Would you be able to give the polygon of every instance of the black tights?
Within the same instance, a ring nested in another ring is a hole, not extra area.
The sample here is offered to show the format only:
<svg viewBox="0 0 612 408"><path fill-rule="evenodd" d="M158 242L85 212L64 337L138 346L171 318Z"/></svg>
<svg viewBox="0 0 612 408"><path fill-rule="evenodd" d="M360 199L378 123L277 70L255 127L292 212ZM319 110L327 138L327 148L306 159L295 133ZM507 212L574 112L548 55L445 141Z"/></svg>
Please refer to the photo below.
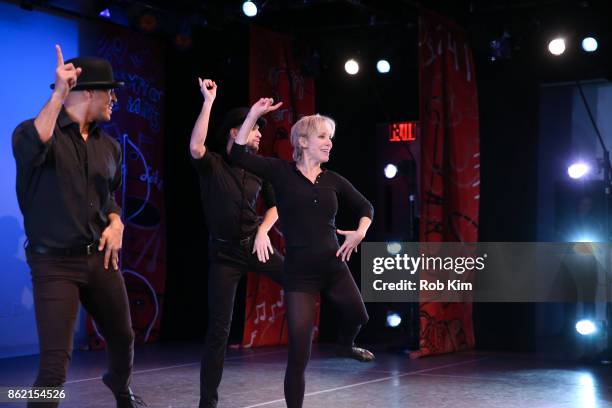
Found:
<svg viewBox="0 0 612 408"><path fill-rule="evenodd" d="M286 299L289 342L289 352L284 384L285 399L288 408L297 408L302 407L304 396L305 384L304 373L310 357L313 329L316 312L315 305L317 294L313 293L292 291L285 294ZM366 309L358 289L349 272L347 270L343 277L324 290L322 294L327 298L337 311L340 324L338 342L339 346L351 347L359 331L360 327L368 321L368 317Z"/></svg>

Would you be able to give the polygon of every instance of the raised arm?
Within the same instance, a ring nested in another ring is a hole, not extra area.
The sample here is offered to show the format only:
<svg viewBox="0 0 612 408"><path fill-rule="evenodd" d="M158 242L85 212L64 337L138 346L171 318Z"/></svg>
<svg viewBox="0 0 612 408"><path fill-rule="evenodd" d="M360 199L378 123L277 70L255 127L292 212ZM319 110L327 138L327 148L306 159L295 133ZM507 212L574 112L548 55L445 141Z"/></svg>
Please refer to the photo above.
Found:
<svg viewBox="0 0 612 408"><path fill-rule="evenodd" d="M75 68L73 64L65 64L60 46L56 45L57 62L54 89L51 97L44 106L35 119L34 124L40 139L44 144L51 138L55 125L65 99L70 91L77 83L77 79L81 72L81 68Z"/></svg>
<svg viewBox="0 0 612 408"><path fill-rule="evenodd" d="M196 121L191 134L190 147L191 156L195 159L199 159L203 157L206 152L205 141L207 136L211 109L216 95L217 86L215 82L209 79L204 79L198 78L201 93L204 97L204 100L201 111Z"/></svg>
<svg viewBox="0 0 612 408"><path fill-rule="evenodd" d="M57 63L55 75L55 81L52 94L35 119L22 122L15 130L13 134L13 152L18 166L24 169L38 166L43 163L51 144L54 129L65 99L70 91L77 84L77 79L81 72L81 68L75 68L73 64L65 64L60 46L56 44Z"/></svg>
<svg viewBox="0 0 612 408"><path fill-rule="evenodd" d="M239 131L235 141L239 145L246 145L250 131L255 125L258 119L268 113L276 110L283 104L280 102L275 105L273 104L274 100L271 98L262 98L253 104Z"/></svg>
<svg viewBox="0 0 612 408"><path fill-rule="evenodd" d="M274 183L275 178L278 174L278 168L284 163L281 159L267 157L265 158L248 152L246 146L250 130L254 127L258 119L267 113L277 109L283 104L280 102L274 106L272 98L262 98L253 105L239 130L231 149L229 157L235 163L248 171Z"/></svg>

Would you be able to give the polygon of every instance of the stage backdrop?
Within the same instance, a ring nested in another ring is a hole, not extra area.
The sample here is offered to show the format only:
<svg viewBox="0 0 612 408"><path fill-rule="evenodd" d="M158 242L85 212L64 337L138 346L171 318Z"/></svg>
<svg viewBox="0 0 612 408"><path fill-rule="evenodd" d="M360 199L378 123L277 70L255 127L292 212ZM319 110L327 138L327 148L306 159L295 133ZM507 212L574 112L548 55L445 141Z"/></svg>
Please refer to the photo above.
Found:
<svg viewBox="0 0 612 408"><path fill-rule="evenodd" d="M37 11L27 11L14 4L0 2L0 44L3 55L3 62L0 66L0 76L3 80L0 90L0 180L0 273L0 358L38 353L38 343L34 313L30 270L26 262L23 246L25 239L22 216L18 206L15 188L15 164L12 152L11 137L14 128L22 121L36 116L51 94L49 86L54 80L56 64L55 44L60 44L65 56L78 55L78 23L74 20ZM16 73L16 63L19 67Z"/></svg>
<svg viewBox="0 0 612 408"><path fill-rule="evenodd" d="M468 44L466 32L452 22L426 10L420 9L419 36L420 111L422 150L422 167L421 179L422 191L420 241L425 242L454 241L475 243L478 239L479 187L480 181L479 167L480 161L477 89L472 53ZM473 348L474 340L471 303L420 303L420 349L415 356L450 352Z"/></svg>
<svg viewBox="0 0 612 408"><path fill-rule="evenodd" d="M252 26L250 34L250 99L252 104L261 97L272 97L277 101L283 101L283 107L267 116L268 124L264 131L260 147L260 154L267 156L273 156L292 161L292 152L289 136L291 126L300 116L314 114L314 80L303 76L300 68L302 59L300 55L295 55L291 38L260 28ZM283 293L280 287L267 278L253 273L248 273L244 331L242 346L247 347L286 344L287 334ZM284 242L278 229L274 228L270 235L274 247L284 253ZM314 338L318 337L319 320L317 315Z"/></svg>
<svg viewBox="0 0 612 408"><path fill-rule="evenodd" d="M122 207L125 227L121 265L128 292L132 321L137 343L148 342L158 339L165 286L166 267L165 218L163 193L164 185L162 154L163 138L163 118L165 94L164 48L159 40L113 25L112 24L82 24L80 47L83 54L97 55L110 61L113 66L115 77L124 82L125 86L117 90L118 103L114 110L112 121L104 125L105 130L121 144L124 152L124 182L121 190L115 198ZM90 347L97 348L104 341L93 322L89 320Z"/></svg>

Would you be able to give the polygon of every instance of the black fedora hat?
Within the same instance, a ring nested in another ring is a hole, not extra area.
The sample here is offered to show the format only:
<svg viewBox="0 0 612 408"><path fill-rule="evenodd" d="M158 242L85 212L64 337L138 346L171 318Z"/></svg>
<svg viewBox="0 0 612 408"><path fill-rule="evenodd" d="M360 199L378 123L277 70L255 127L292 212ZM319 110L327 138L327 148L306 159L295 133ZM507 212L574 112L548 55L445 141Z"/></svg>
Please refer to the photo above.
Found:
<svg viewBox="0 0 612 408"><path fill-rule="evenodd" d="M77 85L71 89L73 91L91 89L112 89L120 87L124 85L124 83L114 79L112 67L110 63L105 59L97 57L79 57L65 61L65 65L72 63L77 68L81 67L82 71L77 80ZM53 89L55 85L51 83L51 89Z"/></svg>
<svg viewBox="0 0 612 408"><path fill-rule="evenodd" d="M213 143L214 147L213 149L223 149L223 147L227 142L229 131L233 128L239 128L246 118L249 112L249 108L245 107L239 107L231 110L226 113L222 122L215 135L215 139ZM262 116L256 122L260 129L265 128L267 122Z"/></svg>

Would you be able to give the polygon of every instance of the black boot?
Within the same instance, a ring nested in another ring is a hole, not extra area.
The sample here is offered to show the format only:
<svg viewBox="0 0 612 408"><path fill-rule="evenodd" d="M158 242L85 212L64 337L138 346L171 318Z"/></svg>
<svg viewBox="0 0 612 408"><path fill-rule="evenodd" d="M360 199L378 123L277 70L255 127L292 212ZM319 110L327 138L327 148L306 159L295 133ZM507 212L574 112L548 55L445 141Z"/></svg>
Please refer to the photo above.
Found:
<svg viewBox="0 0 612 408"><path fill-rule="evenodd" d="M122 391L118 392L113 391L110 380L108 374L104 374L102 378L104 383L113 393L115 397L117 405L117 408L132 408L147 407L147 404L139 396L135 395L129 387Z"/></svg>
<svg viewBox="0 0 612 408"><path fill-rule="evenodd" d="M366 349L353 346L336 346L336 356L341 357L351 358L363 362L372 362L375 358L374 354Z"/></svg>
<svg viewBox="0 0 612 408"><path fill-rule="evenodd" d="M218 401L216 399L212 400L208 400L203 397L201 397L199 403L198 408L215 408L217 407L217 403Z"/></svg>

